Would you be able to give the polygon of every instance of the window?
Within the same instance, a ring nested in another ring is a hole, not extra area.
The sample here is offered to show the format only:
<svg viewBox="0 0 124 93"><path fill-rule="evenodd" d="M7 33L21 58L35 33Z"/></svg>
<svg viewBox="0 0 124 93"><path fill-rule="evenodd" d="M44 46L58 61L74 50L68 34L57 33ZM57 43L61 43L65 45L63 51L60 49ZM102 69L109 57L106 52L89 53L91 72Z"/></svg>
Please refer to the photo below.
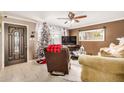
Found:
<svg viewBox="0 0 124 93"><path fill-rule="evenodd" d="M91 30L81 31L79 33L79 41L104 41L105 37L105 28L101 28L103 29L95 29Z"/></svg>
<svg viewBox="0 0 124 93"><path fill-rule="evenodd" d="M51 44L61 44L62 39L61 41L63 35L64 36L65 36L67 32L66 29L65 29L61 27L54 26L52 27L51 25L50 30L51 40Z"/></svg>
<svg viewBox="0 0 124 93"><path fill-rule="evenodd" d="M62 42L61 43L62 39L61 41L62 36L67 36L68 35L67 30L67 29L59 26L49 25L48 25L50 33L51 41L50 39L50 44L61 44ZM38 47L40 45L42 36L41 35L41 34L43 30L42 27L43 29L43 24L41 23L37 23L36 28L38 38L37 36L38 43Z"/></svg>

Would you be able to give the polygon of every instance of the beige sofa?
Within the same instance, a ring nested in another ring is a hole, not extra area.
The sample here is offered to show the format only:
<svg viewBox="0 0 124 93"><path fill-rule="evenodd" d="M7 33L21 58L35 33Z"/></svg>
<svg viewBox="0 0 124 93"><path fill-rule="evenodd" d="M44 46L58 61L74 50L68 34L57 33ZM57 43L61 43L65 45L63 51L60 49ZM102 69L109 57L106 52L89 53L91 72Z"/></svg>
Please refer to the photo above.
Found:
<svg viewBox="0 0 124 93"><path fill-rule="evenodd" d="M117 82L124 81L124 58L118 58L110 57L94 56L86 55L83 55L79 56L79 62L82 66L81 79L83 81L96 82L94 81L99 82Z"/></svg>

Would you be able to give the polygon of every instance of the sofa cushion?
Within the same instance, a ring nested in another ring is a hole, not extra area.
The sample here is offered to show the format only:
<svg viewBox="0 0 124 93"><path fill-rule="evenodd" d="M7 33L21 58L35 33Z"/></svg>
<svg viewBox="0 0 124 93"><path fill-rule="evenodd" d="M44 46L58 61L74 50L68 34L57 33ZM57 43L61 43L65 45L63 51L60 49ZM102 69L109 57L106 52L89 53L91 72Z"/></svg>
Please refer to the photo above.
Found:
<svg viewBox="0 0 124 93"><path fill-rule="evenodd" d="M109 57L115 57L108 51L101 50L99 53L100 56Z"/></svg>
<svg viewBox="0 0 124 93"><path fill-rule="evenodd" d="M100 71L108 73L121 74L123 73L124 75L124 58L118 58L106 57L96 56L84 55L80 55L79 58L79 63L86 66L93 68L97 70L101 70Z"/></svg>

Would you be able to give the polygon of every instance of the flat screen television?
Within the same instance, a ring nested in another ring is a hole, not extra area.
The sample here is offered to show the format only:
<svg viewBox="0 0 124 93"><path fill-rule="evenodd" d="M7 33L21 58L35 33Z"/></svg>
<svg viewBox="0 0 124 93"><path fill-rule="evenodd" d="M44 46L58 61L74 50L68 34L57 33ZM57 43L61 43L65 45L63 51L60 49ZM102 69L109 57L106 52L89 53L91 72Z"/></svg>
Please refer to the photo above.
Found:
<svg viewBox="0 0 124 93"><path fill-rule="evenodd" d="M62 36L62 45L76 45L77 41L76 43L77 39L76 41L76 36Z"/></svg>

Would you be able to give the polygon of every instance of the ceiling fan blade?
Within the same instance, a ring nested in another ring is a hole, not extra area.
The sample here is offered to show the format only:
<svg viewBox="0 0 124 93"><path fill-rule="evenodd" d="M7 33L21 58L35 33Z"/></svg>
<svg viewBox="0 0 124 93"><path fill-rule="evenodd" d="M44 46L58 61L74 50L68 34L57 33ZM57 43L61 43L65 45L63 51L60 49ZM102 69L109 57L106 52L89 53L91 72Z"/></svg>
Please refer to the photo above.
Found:
<svg viewBox="0 0 124 93"><path fill-rule="evenodd" d="M69 22L67 21L66 20L64 24L67 24Z"/></svg>
<svg viewBox="0 0 124 93"><path fill-rule="evenodd" d="M58 18L56 19L65 20L69 20L69 18Z"/></svg>
<svg viewBox="0 0 124 93"><path fill-rule="evenodd" d="M79 20L75 20L75 22L81 22Z"/></svg>
<svg viewBox="0 0 124 93"><path fill-rule="evenodd" d="M73 18L75 19L79 19L88 17L85 15L81 16L77 16Z"/></svg>

